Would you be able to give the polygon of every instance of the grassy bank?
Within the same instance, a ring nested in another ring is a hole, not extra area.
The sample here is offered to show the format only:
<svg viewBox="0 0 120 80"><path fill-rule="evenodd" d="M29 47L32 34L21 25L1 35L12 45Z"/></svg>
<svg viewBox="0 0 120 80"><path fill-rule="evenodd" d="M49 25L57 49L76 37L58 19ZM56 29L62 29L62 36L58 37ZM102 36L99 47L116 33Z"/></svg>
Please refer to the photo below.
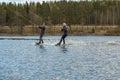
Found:
<svg viewBox="0 0 120 80"><path fill-rule="evenodd" d="M111 36L109 35L114 36L112 35L116 36L120 36L120 28L116 26L96 26L92 25L88 26L74 25L70 25L72 26L68 26L69 31L69 35L79 35L77 36L82 35L107 35ZM32 25L34 26L30 25L28 25L23 27L13 26L14 27L4 26L0 27L0 35L39 35L39 31L40 33L38 26ZM62 34L61 31L62 26L60 25L55 25L51 26L47 26L46 28L46 32L45 35L60 35Z"/></svg>

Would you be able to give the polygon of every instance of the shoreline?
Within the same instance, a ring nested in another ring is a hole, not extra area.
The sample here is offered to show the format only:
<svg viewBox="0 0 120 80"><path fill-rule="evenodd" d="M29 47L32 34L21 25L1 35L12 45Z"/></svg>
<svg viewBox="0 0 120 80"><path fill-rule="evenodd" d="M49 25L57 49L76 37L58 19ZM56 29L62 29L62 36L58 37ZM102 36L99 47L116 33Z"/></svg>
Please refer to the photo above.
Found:
<svg viewBox="0 0 120 80"><path fill-rule="evenodd" d="M76 35L70 34L67 36L120 36L120 34L96 34L92 33L94 34L82 34ZM31 34L21 34L23 35L19 34L0 34L0 36L39 36L39 34L33 34L35 35ZM63 34L59 35L61 34L54 35L48 34L43 35L46 36L61 36Z"/></svg>
<svg viewBox="0 0 120 80"><path fill-rule="evenodd" d="M72 27L68 26L69 36L120 36L120 27L116 26L112 25L114 26L99 26L99 25L95 27L96 26L86 26L76 25L72 25L70 26ZM25 27L21 30L17 30L19 29L15 27L11 28L9 26L5 26L2 28L0 28L0 36L39 36L40 31L39 31L38 27L27 26L23 26ZM61 30L61 26L57 25L53 26L50 26L52 27L48 26L46 28L45 35L48 36L57 36L62 34L60 30Z"/></svg>

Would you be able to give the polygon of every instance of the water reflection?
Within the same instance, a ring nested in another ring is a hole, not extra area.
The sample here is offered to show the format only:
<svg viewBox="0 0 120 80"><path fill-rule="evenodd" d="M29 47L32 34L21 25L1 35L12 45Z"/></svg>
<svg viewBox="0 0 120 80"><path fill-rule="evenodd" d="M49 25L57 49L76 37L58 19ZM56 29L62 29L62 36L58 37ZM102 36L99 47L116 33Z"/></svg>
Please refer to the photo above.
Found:
<svg viewBox="0 0 120 80"><path fill-rule="evenodd" d="M38 49L40 53L45 53L46 51L46 49L44 45L39 45Z"/></svg>
<svg viewBox="0 0 120 80"><path fill-rule="evenodd" d="M44 49L46 48L42 45L40 45L39 48Z"/></svg>
<svg viewBox="0 0 120 80"><path fill-rule="evenodd" d="M69 52L68 51L67 47L66 46L62 46L60 47L62 52L65 53Z"/></svg>

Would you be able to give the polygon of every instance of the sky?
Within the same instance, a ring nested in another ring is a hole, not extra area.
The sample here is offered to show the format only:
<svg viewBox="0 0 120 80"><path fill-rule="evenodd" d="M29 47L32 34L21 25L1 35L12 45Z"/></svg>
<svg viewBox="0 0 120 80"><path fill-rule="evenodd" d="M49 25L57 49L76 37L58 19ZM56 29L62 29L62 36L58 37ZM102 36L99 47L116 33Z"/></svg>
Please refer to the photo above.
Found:
<svg viewBox="0 0 120 80"><path fill-rule="evenodd" d="M47 2L45 1L61 1L59 0L0 0L0 2L4 2L9 3L7 2L11 2L15 3L13 2L18 3L25 3L26 1L29 2L38 2L42 3L43 1Z"/></svg>
<svg viewBox="0 0 120 80"><path fill-rule="evenodd" d="M45 1L54 1L52 0L0 0L0 2L4 2L9 3L7 2L11 2L15 3L13 2L20 3L25 3L26 1L29 2L38 2L42 3L43 1L47 2ZM56 1L60 1L58 0L53 0Z"/></svg>
<svg viewBox="0 0 120 80"><path fill-rule="evenodd" d="M29 2L38 2L42 3L43 1L47 2L48 1L61 1L59 0L0 0L0 3L4 2L9 3L10 2L15 3L13 2L18 3L25 3L26 1ZM85 1L83 0L71 0L74 1ZM70 0L66 0L68 1Z"/></svg>

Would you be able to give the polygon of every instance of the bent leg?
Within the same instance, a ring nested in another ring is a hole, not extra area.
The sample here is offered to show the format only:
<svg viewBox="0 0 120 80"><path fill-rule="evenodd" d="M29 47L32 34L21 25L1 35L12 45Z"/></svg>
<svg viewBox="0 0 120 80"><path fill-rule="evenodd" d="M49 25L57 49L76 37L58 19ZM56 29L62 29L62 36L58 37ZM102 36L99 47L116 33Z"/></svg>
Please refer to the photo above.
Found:
<svg viewBox="0 0 120 80"><path fill-rule="evenodd" d="M61 44L62 40L62 38L61 38L58 44L59 46Z"/></svg>
<svg viewBox="0 0 120 80"><path fill-rule="evenodd" d="M63 44L65 44L65 39L67 35L64 35L62 39L63 39Z"/></svg>
<svg viewBox="0 0 120 80"><path fill-rule="evenodd" d="M63 39L63 44L65 44L65 39Z"/></svg>
<svg viewBox="0 0 120 80"><path fill-rule="evenodd" d="M63 35L64 36L63 34L59 42L60 43L55 44L57 45L61 45L61 43L63 39Z"/></svg>
<svg viewBox="0 0 120 80"><path fill-rule="evenodd" d="M40 44L43 43L43 39L42 41L43 34L42 36L41 34L39 42Z"/></svg>
<svg viewBox="0 0 120 80"><path fill-rule="evenodd" d="M42 43L44 43L43 38L42 41L41 39Z"/></svg>

